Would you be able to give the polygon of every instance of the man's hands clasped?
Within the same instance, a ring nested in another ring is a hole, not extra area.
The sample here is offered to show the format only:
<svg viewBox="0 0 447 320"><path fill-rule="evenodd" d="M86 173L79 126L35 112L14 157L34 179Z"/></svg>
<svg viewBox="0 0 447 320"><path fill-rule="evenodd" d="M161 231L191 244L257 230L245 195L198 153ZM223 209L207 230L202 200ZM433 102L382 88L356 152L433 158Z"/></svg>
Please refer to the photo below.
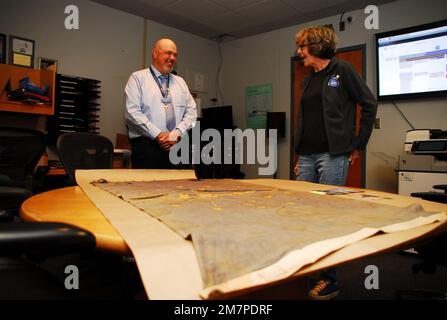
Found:
<svg viewBox="0 0 447 320"><path fill-rule="evenodd" d="M173 131L169 132L162 132L157 136L155 140L159 143L160 146L163 150L168 151L177 143L180 141L181 137L179 130L175 129Z"/></svg>

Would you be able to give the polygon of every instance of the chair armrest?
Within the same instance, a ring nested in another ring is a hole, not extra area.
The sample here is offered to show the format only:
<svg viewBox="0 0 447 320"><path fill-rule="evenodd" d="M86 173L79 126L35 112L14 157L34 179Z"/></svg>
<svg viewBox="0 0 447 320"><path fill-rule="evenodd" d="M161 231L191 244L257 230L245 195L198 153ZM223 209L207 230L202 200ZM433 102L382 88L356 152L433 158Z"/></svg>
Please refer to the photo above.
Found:
<svg viewBox="0 0 447 320"><path fill-rule="evenodd" d="M33 194L28 190L29 189L24 188L0 185L0 200L1 198L0 208L7 206L7 203L18 203L19 206L24 200L25 200Z"/></svg>
<svg viewBox="0 0 447 320"><path fill-rule="evenodd" d="M411 194L412 197L417 197L421 198L425 200L437 202L442 203L447 203L447 193L437 192L416 192Z"/></svg>
<svg viewBox="0 0 447 320"><path fill-rule="evenodd" d="M435 189L442 190L447 193L447 184L443 184L441 185L434 185L433 188Z"/></svg>
<svg viewBox="0 0 447 320"><path fill-rule="evenodd" d="M95 247L96 241L93 234L85 230L68 224L60 223L50 223L32 222L30 223L4 223L0 224L0 251L3 255L7 255L11 254L15 255L33 253L51 255L56 255L91 249Z"/></svg>

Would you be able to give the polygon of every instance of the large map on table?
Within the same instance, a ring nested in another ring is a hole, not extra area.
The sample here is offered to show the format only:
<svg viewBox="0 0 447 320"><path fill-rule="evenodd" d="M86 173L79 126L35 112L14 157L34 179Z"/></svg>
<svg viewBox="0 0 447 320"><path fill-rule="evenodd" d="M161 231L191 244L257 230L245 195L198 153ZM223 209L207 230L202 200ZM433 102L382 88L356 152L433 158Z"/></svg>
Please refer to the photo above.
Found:
<svg viewBox="0 0 447 320"><path fill-rule="evenodd" d="M205 287L211 287L264 268L280 260L287 254L323 240L341 237L352 234L366 228L373 228L378 230L382 227L396 224L433 214L423 210L419 204L404 208L370 202L275 188L230 180L170 180L166 181L122 182L94 182L96 186L121 198L161 221L186 239L192 239Z"/></svg>

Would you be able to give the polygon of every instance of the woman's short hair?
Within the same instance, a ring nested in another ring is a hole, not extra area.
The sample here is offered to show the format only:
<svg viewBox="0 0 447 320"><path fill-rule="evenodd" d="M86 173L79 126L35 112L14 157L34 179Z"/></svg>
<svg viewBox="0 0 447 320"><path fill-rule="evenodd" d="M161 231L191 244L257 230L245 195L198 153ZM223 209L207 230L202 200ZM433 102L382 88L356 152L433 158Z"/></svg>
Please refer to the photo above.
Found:
<svg viewBox="0 0 447 320"><path fill-rule="evenodd" d="M307 45L309 53L313 55L322 59L330 59L335 55L335 51L337 47L338 42L338 38L335 33L332 27L326 26L319 26L315 27L311 27L302 29L297 33L295 38L297 46L302 45Z"/></svg>

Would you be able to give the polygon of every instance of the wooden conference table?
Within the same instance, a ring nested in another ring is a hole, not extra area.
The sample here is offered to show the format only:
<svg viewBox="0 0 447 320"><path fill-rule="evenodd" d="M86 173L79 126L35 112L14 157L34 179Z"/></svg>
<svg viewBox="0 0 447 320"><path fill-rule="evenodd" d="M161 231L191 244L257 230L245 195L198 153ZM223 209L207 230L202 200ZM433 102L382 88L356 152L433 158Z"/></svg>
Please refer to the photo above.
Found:
<svg viewBox="0 0 447 320"><path fill-rule="evenodd" d="M20 211L21 218L26 221L55 222L62 222L78 226L91 232L95 235L97 242L97 249L112 252L118 254L131 254L130 250L120 235L86 195L78 185L50 191L35 195L24 202ZM383 234L362 240L347 246L323 258L311 265L303 268L296 273L296 277L306 275L331 266L345 263L371 255L409 248L415 243L421 240L447 230L447 222L437 222L432 224L390 234ZM365 190L368 194L385 198L381 200L375 200L375 202L390 204L402 207L418 202L428 211L447 212L447 205L378 191ZM322 190L325 186L308 183L298 183L300 191ZM272 179L268 181L264 179L264 183L275 185L282 181ZM327 186L326 190L335 187ZM256 180L245 180L251 182Z"/></svg>
<svg viewBox="0 0 447 320"><path fill-rule="evenodd" d="M80 227L89 231L95 235L97 243L97 249L122 254L130 254L129 249L120 235L86 195L79 186L73 186L44 192L33 196L23 203L20 210L20 215L22 219L26 221L45 222L59 222L66 223Z"/></svg>

